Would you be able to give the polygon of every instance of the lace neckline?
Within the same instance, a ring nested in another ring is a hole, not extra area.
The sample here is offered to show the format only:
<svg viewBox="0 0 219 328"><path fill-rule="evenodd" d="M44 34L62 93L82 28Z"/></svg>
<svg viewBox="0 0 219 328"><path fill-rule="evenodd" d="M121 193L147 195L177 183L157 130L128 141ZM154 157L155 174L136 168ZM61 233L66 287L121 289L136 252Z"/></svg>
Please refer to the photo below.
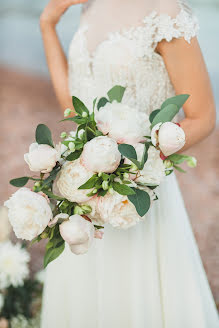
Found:
<svg viewBox="0 0 219 328"><path fill-rule="evenodd" d="M101 47L106 43L110 41L117 40L125 37L126 38L131 39L135 36L137 31L143 31L151 26L158 27L160 22L164 21L172 25L169 27L175 27L181 20L184 24L189 18L191 21L191 16L194 21L192 25L197 25L195 29L196 31L198 28L198 23L197 19L194 15L190 15L188 12L181 8L179 12L174 18L167 14L160 14L154 10L149 14L145 16L137 26L132 26L119 29L115 31L109 32L105 38L100 42L97 45L94 50L90 51L89 52L88 43L86 32L89 28L90 25L87 23L82 23L79 27L79 31L83 39L85 49L91 63L94 60ZM167 35L167 41L171 41L170 40L178 35L171 35L171 31L168 31L168 25L166 33L170 36ZM184 38L189 42L194 33L189 33L192 35ZM157 42L162 41L157 37L155 35L155 41L157 40ZM156 46L156 41L154 45ZM191 29L191 24L190 27Z"/></svg>

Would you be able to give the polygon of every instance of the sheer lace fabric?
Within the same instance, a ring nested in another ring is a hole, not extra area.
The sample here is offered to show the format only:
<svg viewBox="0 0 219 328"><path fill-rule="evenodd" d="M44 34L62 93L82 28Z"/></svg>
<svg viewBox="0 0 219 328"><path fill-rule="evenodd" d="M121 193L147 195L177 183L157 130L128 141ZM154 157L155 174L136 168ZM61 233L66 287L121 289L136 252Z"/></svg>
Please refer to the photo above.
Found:
<svg viewBox="0 0 219 328"><path fill-rule="evenodd" d="M173 95L174 91L162 58L156 51L157 43L164 39L170 41L174 38L183 38L188 42L197 35L198 23L191 10L185 2L172 0L159 1L131 0L122 1L110 0L95 0L83 12L80 26L71 43L69 51L69 86L71 94L80 97L91 108L93 98L104 95L113 85L120 84L127 87L124 101L139 110L149 112L159 106L164 99Z"/></svg>

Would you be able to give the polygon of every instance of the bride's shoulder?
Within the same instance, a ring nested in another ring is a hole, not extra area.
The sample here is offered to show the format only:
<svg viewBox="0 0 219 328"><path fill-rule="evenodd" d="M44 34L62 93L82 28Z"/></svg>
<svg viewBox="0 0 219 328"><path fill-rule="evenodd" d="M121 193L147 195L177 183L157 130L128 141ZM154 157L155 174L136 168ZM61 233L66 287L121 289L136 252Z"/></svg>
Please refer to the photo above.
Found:
<svg viewBox="0 0 219 328"><path fill-rule="evenodd" d="M150 14L145 16L144 21L146 25L150 24L153 30L154 36L154 42L157 43L164 39L170 41L175 38L183 38L190 43L191 39L197 35L199 28L199 24L198 19L188 2L184 0L166 0L164 1L159 1L159 5L154 5L154 9L152 10Z"/></svg>

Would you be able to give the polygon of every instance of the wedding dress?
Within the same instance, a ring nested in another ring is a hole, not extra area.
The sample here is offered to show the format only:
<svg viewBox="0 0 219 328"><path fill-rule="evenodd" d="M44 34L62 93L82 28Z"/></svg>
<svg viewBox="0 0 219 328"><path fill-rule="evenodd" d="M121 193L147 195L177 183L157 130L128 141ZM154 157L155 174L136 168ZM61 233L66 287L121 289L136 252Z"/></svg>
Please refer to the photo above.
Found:
<svg viewBox="0 0 219 328"><path fill-rule="evenodd" d="M47 267L43 302L42 321L41 328L219 328L219 322L217 312L179 189L175 176L171 174L158 189L158 199L141 223L125 231L106 226L103 240L96 239L87 254L78 256L71 253L67 245L62 255ZM165 99L174 95L174 90L162 58L156 51L157 44L164 39L170 42L177 38L183 38L189 43L198 32L198 21L185 1L169 0L98 0L88 1L83 11L79 28L74 37L69 50L69 86L71 94L81 98L91 109L93 99L97 96L103 96L113 86L117 84L127 87L123 101L134 107L138 111L145 111L149 113L160 106Z"/></svg>

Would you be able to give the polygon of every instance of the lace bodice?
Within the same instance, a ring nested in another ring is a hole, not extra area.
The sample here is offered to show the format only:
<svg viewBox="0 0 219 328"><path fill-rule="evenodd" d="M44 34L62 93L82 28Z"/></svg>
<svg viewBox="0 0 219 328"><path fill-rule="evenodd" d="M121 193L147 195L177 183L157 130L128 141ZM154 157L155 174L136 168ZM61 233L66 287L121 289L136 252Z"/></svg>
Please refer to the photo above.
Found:
<svg viewBox="0 0 219 328"><path fill-rule="evenodd" d="M117 84L122 85L127 87L124 98L124 102L135 107L138 111L145 111L149 113L154 109L159 108L161 104L166 98L174 95L174 89L171 82L162 57L156 51L157 44L165 38L169 43L173 38L183 38L190 43L191 39L196 36L198 29L198 24L197 19L193 14L188 6L180 1L179 3L179 9L176 16L154 10L132 26L127 27L125 26L117 30L110 31L102 41L98 43L94 50L90 51L88 45L89 19L82 19L78 30L74 36L69 49L69 86L71 95L75 95L84 101L89 108L92 109L92 102L95 97L102 96L113 86Z"/></svg>

